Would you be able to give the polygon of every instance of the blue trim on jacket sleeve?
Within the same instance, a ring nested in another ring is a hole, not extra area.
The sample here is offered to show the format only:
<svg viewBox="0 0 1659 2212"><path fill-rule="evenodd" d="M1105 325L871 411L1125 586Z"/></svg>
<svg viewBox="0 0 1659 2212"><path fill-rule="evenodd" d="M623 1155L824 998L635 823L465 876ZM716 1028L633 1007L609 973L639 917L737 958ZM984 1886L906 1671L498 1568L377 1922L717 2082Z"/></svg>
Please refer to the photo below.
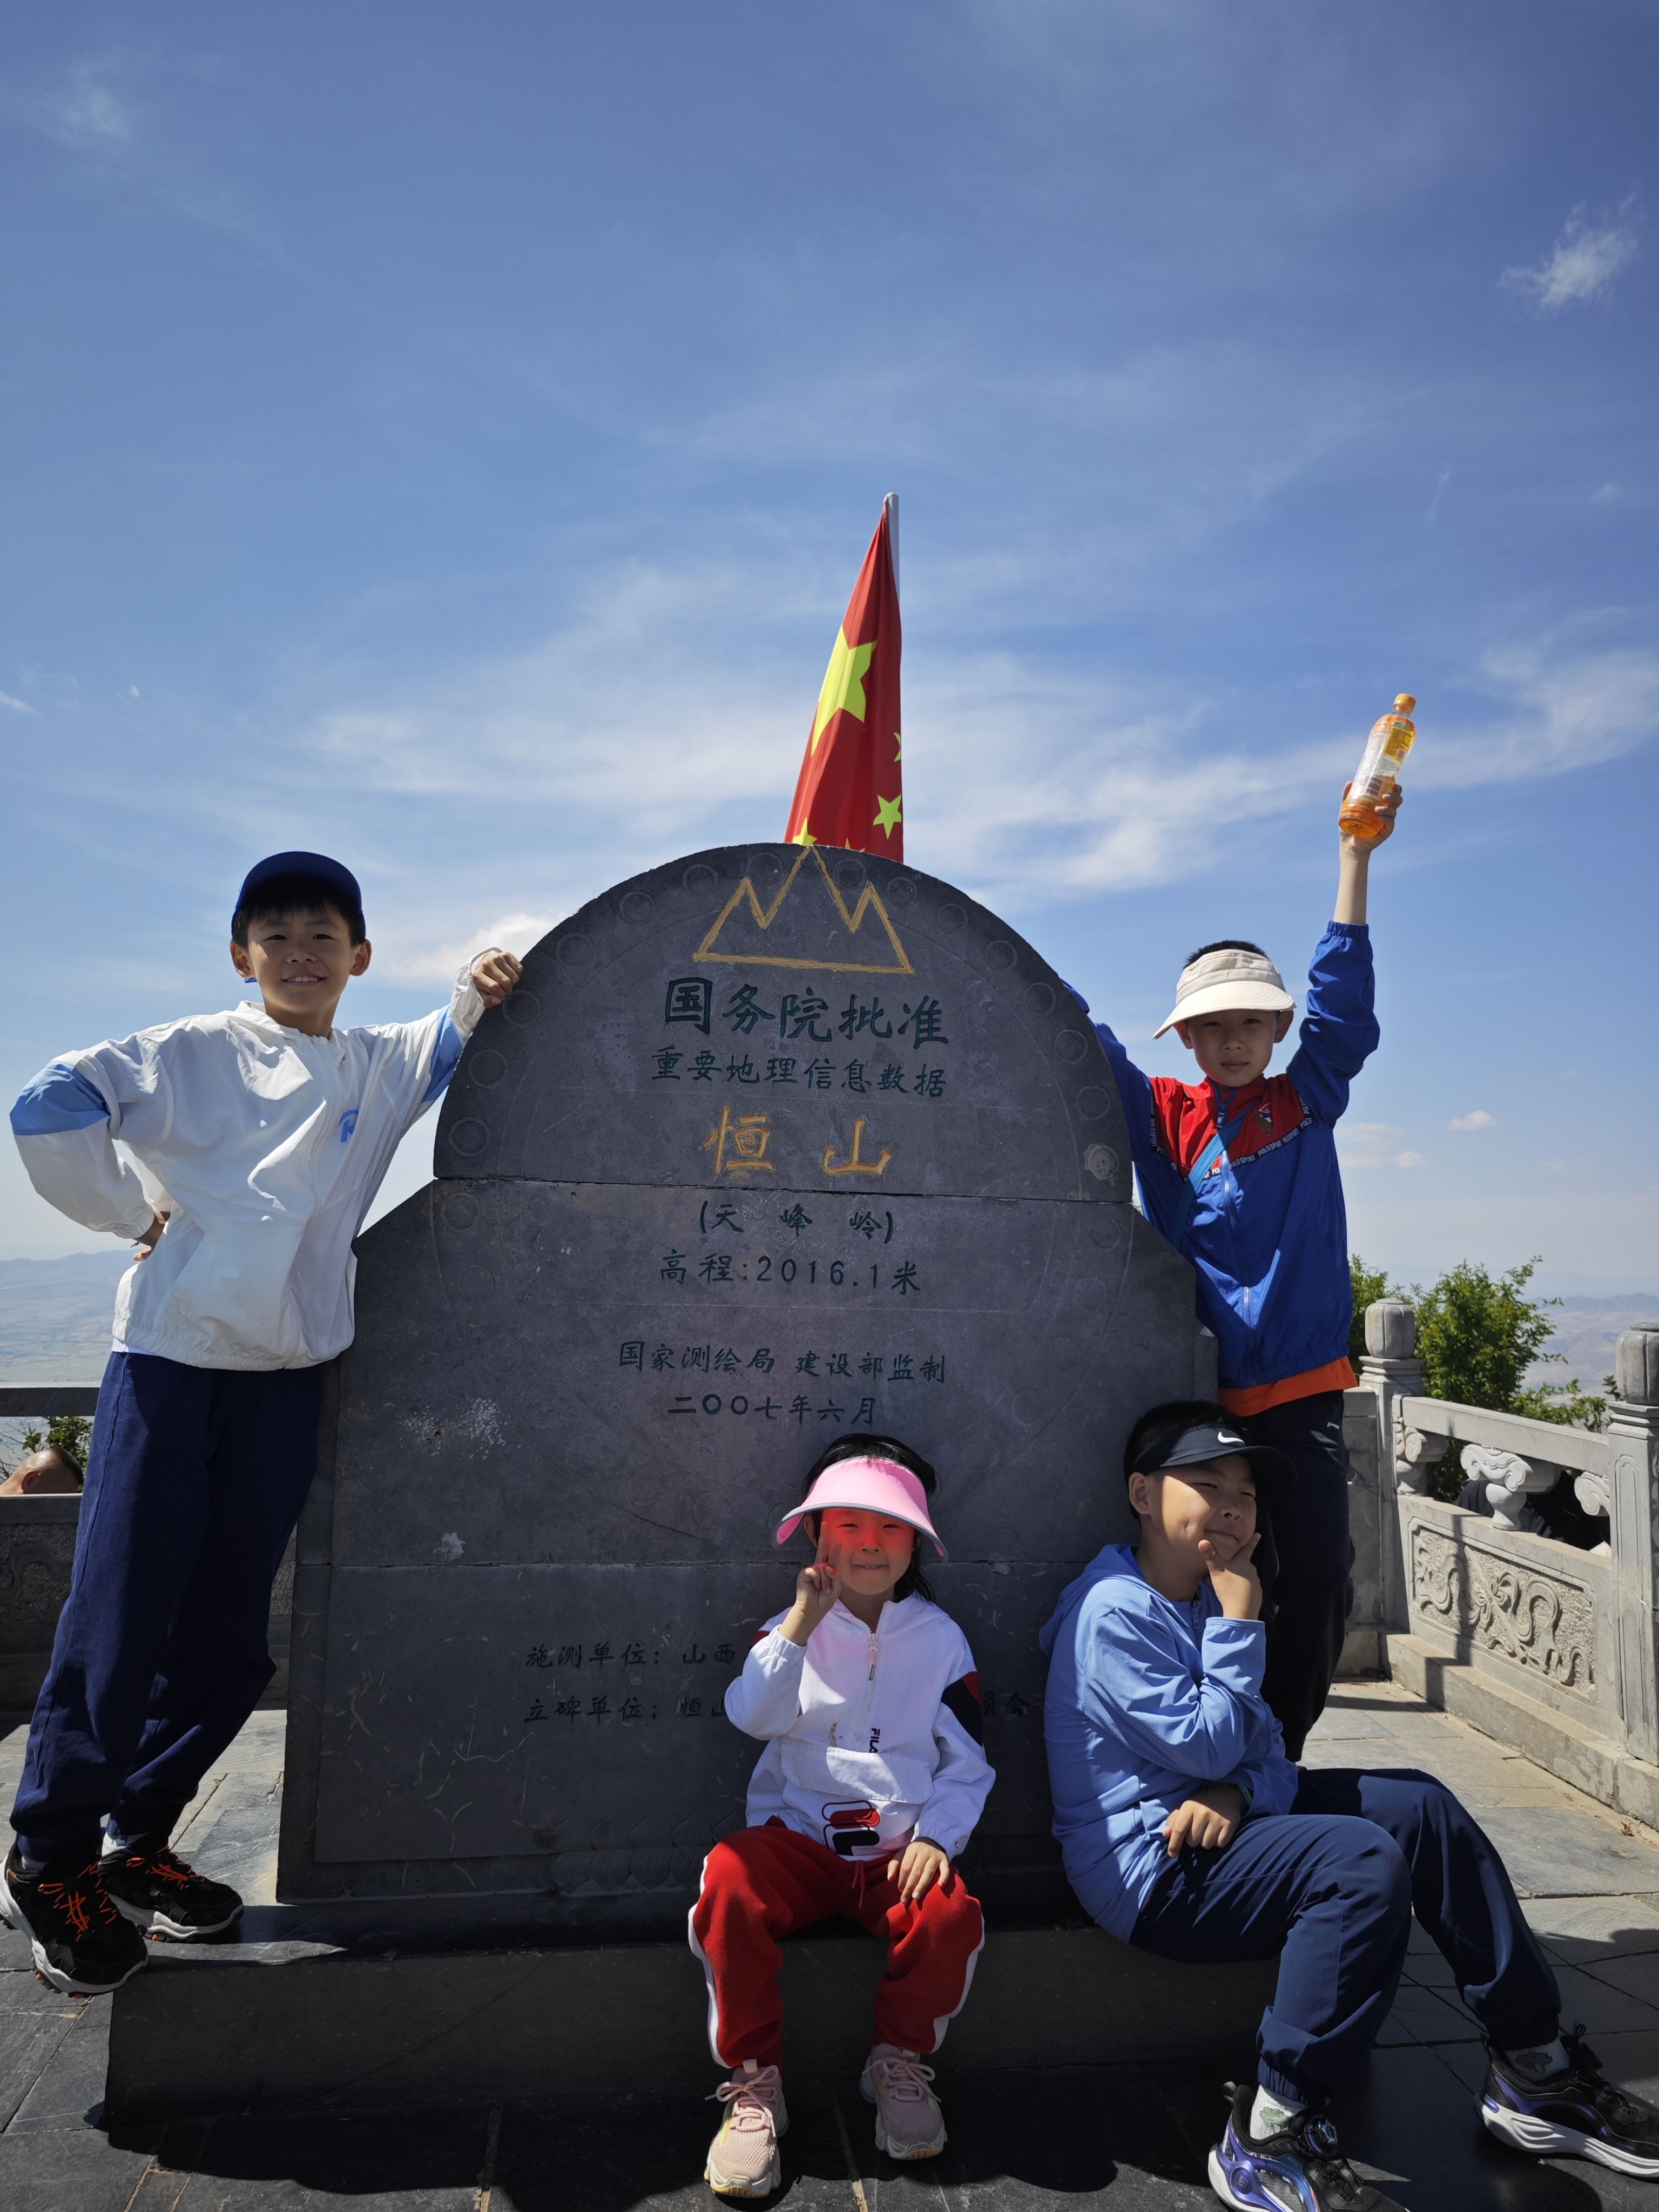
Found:
<svg viewBox="0 0 1659 2212"><path fill-rule="evenodd" d="M468 1041L453 1023L447 1009L442 1017L433 1056L430 1078L422 1102L423 1106L431 1104L447 1087Z"/></svg>
<svg viewBox="0 0 1659 2212"><path fill-rule="evenodd" d="M58 1133L82 1129L109 1118L109 1108L94 1085L64 1061L50 1063L27 1085L11 1110L10 1124L17 1138Z"/></svg>
<svg viewBox="0 0 1659 2212"><path fill-rule="evenodd" d="M1309 975L1305 1017L1299 1029L1299 1048L1285 1072L1304 1103L1321 1121L1334 1124L1347 1108L1351 1082L1378 1045L1381 1032L1374 1012L1375 988L1372 946L1367 925L1331 922L1316 951Z"/></svg>

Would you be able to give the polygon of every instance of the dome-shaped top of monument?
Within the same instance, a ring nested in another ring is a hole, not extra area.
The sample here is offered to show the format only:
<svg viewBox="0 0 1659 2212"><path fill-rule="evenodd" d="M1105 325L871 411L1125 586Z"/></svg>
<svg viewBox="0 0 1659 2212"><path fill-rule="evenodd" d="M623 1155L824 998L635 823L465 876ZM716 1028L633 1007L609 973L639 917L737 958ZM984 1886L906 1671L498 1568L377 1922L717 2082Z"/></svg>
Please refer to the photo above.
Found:
<svg viewBox="0 0 1659 2212"><path fill-rule="evenodd" d="M811 846L720 848L671 863L607 891L549 933L528 956L523 983L503 1009L485 1018L452 1085L438 1133L434 1170L442 1178L514 1177L543 1182L839 1188L890 1194L1127 1200L1129 1153L1116 1087L1083 1006L1031 947L986 908L945 883L877 858Z"/></svg>

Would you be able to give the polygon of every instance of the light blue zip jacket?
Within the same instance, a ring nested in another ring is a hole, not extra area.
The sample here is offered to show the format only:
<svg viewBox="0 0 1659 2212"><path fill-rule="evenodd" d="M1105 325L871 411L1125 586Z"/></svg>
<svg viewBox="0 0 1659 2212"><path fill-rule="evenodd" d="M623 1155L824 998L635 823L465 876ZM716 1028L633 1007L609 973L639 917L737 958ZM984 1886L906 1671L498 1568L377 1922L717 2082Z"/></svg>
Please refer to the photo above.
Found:
<svg viewBox="0 0 1659 2212"><path fill-rule="evenodd" d="M1262 1623L1228 1620L1207 1579L1189 1604L1166 1599L1144 1579L1131 1547L1109 1545L1065 1590L1038 1640L1051 1659L1043 1712L1054 1824L1070 1884L1086 1911L1110 1932L1127 1941L1158 1873L1169 1863L1163 1823L1195 1790L1229 1782L1245 1790L1253 1814L1285 1813L1293 1802L1300 1778L1285 1754L1279 1724L1261 1698L1267 1633Z"/></svg>

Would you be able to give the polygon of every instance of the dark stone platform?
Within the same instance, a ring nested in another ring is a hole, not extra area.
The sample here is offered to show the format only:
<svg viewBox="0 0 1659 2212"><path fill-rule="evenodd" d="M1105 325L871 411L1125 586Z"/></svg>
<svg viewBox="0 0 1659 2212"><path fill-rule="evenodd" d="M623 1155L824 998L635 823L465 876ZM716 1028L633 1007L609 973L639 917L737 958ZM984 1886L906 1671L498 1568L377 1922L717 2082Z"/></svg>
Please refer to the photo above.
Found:
<svg viewBox="0 0 1659 2212"><path fill-rule="evenodd" d="M454 1928L454 1907L426 1908L349 1927L347 1912L254 1914L244 1942L224 1948L169 1947L118 1995L112 2035L106 2109L120 2122L183 2113L451 2105L544 2095L549 2087L602 2094L626 2078L703 2098L720 2075L706 2045L703 1976L685 1943L580 1944L538 1938L534 1926ZM949 2033L943 2061L952 2068L1000 2069L1189 2054L1200 2057L1237 2047L1271 1991L1274 1966L1199 1970L1129 1949L1092 1926L997 1929L988 1938L968 2008ZM883 1947L850 1928L793 1937L785 1944L786 2069L805 2080L855 2075L869 2048L873 1992L884 1963Z"/></svg>

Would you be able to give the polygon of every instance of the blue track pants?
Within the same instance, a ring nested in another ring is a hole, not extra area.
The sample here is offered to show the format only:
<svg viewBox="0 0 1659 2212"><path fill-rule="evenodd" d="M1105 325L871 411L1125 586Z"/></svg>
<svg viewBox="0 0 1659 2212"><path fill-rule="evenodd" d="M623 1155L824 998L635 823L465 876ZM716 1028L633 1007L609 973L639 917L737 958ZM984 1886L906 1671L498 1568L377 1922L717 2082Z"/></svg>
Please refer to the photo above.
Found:
<svg viewBox="0 0 1659 2212"><path fill-rule="evenodd" d="M272 1583L314 1471L322 1370L252 1373L193 1368L152 1354L112 1353L99 1395L69 1599L59 1619L50 1668L36 1705L13 1825L31 1858L95 1853L104 1816L124 1838L168 1834L208 1768L240 1729L273 1675L266 1628Z"/></svg>
<svg viewBox="0 0 1659 2212"><path fill-rule="evenodd" d="M1370 2048L1395 1998L1413 1912L1451 1966L1465 2004L1499 2048L1528 2049L1548 2044L1558 2033L1559 1997L1553 1970L1522 1916L1501 1858L1474 1819L1449 1790L1428 1776L1408 1771L1305 1770L1291 1813L1247 1820L1224 1850L1183 1850L1149 1894L1130 1937L1135 1945L1179 1960L1215 1962L1281 1957L1277 1990L1258 2031L1259 2079L1270 2094L1305 2103L1343 2085Z"/></svg>

